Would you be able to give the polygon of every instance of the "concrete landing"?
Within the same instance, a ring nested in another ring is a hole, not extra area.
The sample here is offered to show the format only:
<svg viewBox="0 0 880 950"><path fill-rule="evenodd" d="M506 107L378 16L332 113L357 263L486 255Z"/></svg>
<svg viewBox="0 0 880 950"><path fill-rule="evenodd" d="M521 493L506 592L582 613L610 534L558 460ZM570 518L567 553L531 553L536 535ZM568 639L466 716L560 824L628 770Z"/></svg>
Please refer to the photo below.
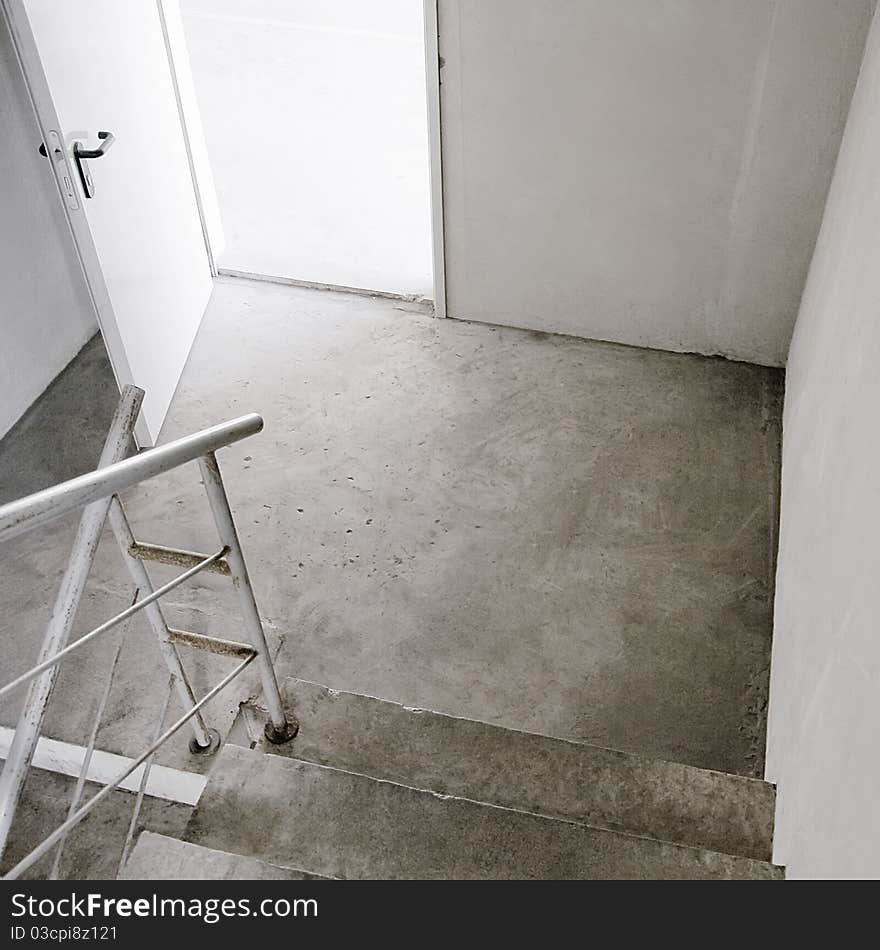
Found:
<svg viewBox="0 0 880 950"><path fill-rule="evenodd" d="M783 872L766 863L587 827L411 788L321 766L227 746L221 752L200 803L188 827L187 839L200 845L250 856L275 865L306 868L321 875L354 879L777 879Z"/></svg>
<svg viewBox="0 0 880 950"><path fill-rule="evenodd" d="M255 408L267 418L263 434L219 453L246 553L281 673L452 715L726 772L762 775L770 639L782 373L764 368L430 318L383 300L235 281L219 281L171 410L164 440ZM92 408L109 420L115 401L109 367L93 347L0 446L0 493L13 497L95 464L106 424L86 426ZM8 640L0 678L12 678L35 657L74 531L70 518L0 550L0 626ZM131 520L143 540L209 551L216 541L195 466L142 485L127 498ZM149 630L138 624L98 744L112 752L136 753L152 730L165 683ZM50 737L83 742L112 647L103 645L65 666L46 727ZM177 626L239 639L235 602L223 579L208 577L170 597L168 618ZM102 543L77 632L129 605L131 587L111 541ZM201 693L230 668L227 660L190 655L186 659ZM211 715L221 729L255 686L251 680L216 702ZM184 734L161 760L176 767L205 768L205 760L188 760ZM0 723L14 723L20 696L0 705ZM157 583L172 575L157 567Z"/></svg>
<svg viewBox="0 0 880 950"><path fill-rule="evenodd" d="M265 432L220 454L262 610L283 636L280 673L454 715L723 771L762 776L771 633L782 372L761 367L431 318L385 300L222 280L216 288L162 436L165 440L254 408L265 414ZM164 524L159 541L202 549L212 538L196 478L184 471L142 487L133 507L138 521ZM168 492L178 500L169 520Z"/></svg>
<svg viewBox="0 0 880 950"><path fill-rule="evenodd" d="M283 687L286 706L299 718L300 730L294 742L276 747L263 741L261 728L251 730L261 750L444 794L594 826L766 861L771 860L775 799L774 787L761 781L507 729L480 722L449 717L291 679ZM229 741L247 742L247 730L235 729Z"/></svg>
<svg viewBox="0 0 880 950"><path fill-rule="evenodd" d="M123 880L252 880L297 881L321 879L320 876L292 869L278 867L255 859L203 847L144 830L138 839L119 878Z"/></svg>

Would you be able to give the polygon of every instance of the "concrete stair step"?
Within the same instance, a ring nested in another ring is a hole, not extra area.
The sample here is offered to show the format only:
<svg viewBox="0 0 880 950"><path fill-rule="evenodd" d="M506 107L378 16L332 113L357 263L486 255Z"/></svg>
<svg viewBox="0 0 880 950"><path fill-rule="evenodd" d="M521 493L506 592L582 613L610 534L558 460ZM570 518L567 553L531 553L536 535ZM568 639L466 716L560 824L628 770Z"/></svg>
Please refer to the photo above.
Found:
<svg viewBox="0 0 880 950"><path fill-rule="evenodd" d="M514 730L490 724L405 707L398 704L293 679L283 685L284 700L300 721L300 732L293 742L285 746L259 745L265 751L444 794L603 828L765 861L771 860L776 789L762 781ZM248 744L247 735L240 722L228 741Z"/></svg>
<svg viewBox="0 0 880 950"><path fill-rule="evenodd" d="M768 863L595 828L418 789L338 769L227 745L221 752L187 830L186 839L200 845L249 856L283 867L304 867L323 876L350 879L777 879L783 872Z"/></svg>
<svg viewBox="0 0 880 950"><path fill-rule="evenodd" d="M320 879L315 875L303 871L275 866L251 857L219 851L144 830L139 837L118 879L125 880L273 880L287 881Z"/></svg>

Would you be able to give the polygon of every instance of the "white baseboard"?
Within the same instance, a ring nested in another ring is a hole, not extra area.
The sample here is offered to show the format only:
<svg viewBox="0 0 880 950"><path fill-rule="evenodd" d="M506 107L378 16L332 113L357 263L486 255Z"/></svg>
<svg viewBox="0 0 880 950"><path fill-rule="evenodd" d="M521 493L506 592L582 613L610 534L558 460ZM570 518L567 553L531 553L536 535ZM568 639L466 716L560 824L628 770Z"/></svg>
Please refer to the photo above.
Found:
<svg viewBox="0 0 880 950"><path fill-rule="evenodd" d="M155 764L150 769L146 791L149 796L188 805L196 805L206 783L205 776ZM38 742L32 762L34 767L59 774L78 778L85 755L85 747L41 736ZM87 779L105 786L135 761L130 757L95 749L90 760ZM15 731L8 727L0 727L0 757L5 761L8 756ZM121 789L137 792L139 788L144 766L142 765L120 784Z"/></svg>

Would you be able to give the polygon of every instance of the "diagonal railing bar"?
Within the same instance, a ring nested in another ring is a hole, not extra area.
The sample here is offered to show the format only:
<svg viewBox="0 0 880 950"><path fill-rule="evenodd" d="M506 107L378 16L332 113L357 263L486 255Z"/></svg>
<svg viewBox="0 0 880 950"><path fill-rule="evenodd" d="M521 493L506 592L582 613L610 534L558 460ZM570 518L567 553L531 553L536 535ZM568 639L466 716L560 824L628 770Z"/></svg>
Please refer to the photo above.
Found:
<svg viewBox="0 0 880 950"><path fill-rule="evenodd" d="M242 661L200 700L174 723L135 760L113 780L98 792L32 851L21 860L4 876L2 880L16 880L45 854L66 834L74 827L154 753L163 743L169 739L201 709L244 670L256 657L252 656Z"/></svg>
<svg viewBox="0 0 880 950"><path fill-rule="evenodd" d="M179 586L216 561L226 556L229 548L225 546L217 552L154 591L149 597L139 600L115 616L67 646L54 655L21 675L0 689L0 699L8 693L32 680L48 669L55 666L72 653L97 637L109 631L167 593Z"/></svg>
<svg viewBox="0 0 880 950"><path fill-rule="evenodd" d="M117 878L124 867L131 848L147 787L151 770L155 759L155 750L145 761L132 814L117 869ZM154 744L161 734L174 690L174 683L175 677L171 676L168 683L165 699L157 722L153 740Z"/></svg>
<svg viewBox="0 0 880 950"><path fill-rule="evenodd" d="M77 780L68 809L67 819L77 811L85 785L100 728L124 645L126 629L122 628L115 653L108 670L103 691L99 700ZM50 881L58 879L66 838L66 834L58 842L49 876ZM132 600L132 604L136 603L140 591L135 590Z"/></svg>

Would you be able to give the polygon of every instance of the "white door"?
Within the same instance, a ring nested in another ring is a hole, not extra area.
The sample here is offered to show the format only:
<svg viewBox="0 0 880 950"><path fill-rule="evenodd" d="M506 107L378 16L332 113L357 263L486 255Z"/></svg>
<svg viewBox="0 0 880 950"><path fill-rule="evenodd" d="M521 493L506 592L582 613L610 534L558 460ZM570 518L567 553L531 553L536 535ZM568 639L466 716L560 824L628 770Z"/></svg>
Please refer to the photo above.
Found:
<svg viewBox="0 0 880 950"><path fill-rule="evenodd" d="M1 0L7 14L43 134L95 304L101 328L119 385L131 382L147 391L138 436L141 444L152 444L157 438L209 298L212 280L168 52L162 4L165 0ZM103 145L105 154L86 160L85 176L80 175L76 152L96 151Z"/></svg>

